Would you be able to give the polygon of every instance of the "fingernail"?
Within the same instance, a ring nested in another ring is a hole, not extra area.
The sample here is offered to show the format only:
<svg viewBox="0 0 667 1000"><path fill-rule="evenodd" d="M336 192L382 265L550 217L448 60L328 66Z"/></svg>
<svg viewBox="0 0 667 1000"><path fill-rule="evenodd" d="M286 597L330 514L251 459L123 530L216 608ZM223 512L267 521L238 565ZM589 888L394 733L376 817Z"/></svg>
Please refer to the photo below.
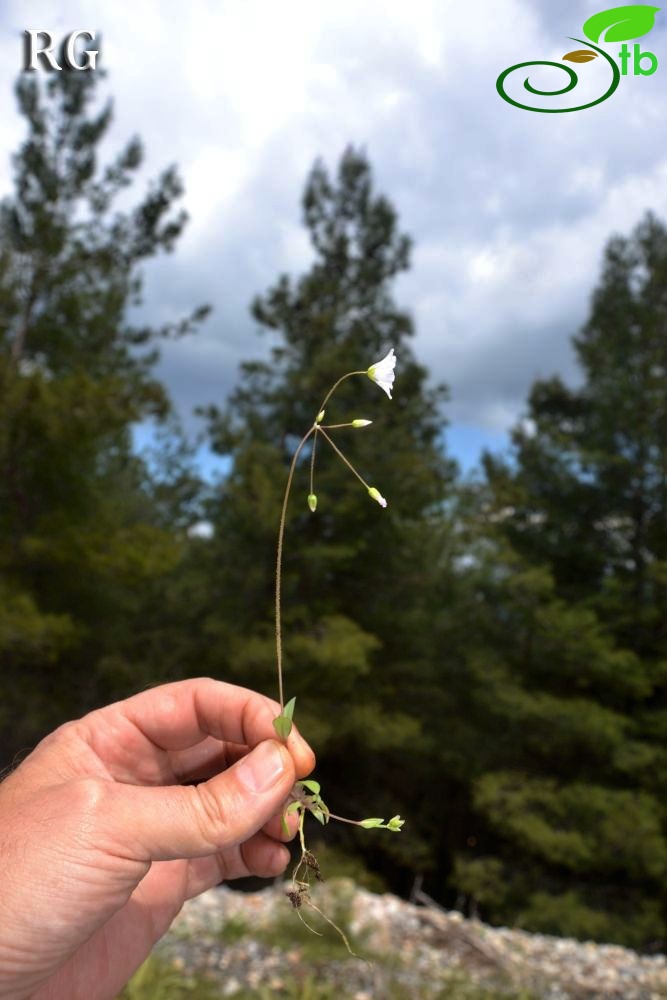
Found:
<svg viewBox="0 0 667 1000"><path fill-rule="evenodd" d="M285 770L285 763L281 747L275 741L267 741L256 748L237 765L237 774L239 782L249 791L255 793L267 790L274 784Z"/></svg>

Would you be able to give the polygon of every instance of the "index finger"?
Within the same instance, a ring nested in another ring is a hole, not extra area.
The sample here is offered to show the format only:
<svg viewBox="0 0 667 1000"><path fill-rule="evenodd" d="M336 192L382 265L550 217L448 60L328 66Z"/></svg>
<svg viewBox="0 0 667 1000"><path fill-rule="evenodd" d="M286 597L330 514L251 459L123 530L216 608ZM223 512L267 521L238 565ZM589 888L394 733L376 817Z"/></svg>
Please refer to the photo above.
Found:
<svg viewBox="0 0 667 1000"><path fill-rule="evenodd" d="M272 720L280 713L280 705L273 700L252 690L210 678L197 678L167 684L147 690L99 711L99 715L115 712L134 726L154 746L165 751L183 750L196 745L208 736L252 748L267 739L277 739ZM294 726L285 744L293 759L297 776L309 774L315 763L313 751Z"/></svg>

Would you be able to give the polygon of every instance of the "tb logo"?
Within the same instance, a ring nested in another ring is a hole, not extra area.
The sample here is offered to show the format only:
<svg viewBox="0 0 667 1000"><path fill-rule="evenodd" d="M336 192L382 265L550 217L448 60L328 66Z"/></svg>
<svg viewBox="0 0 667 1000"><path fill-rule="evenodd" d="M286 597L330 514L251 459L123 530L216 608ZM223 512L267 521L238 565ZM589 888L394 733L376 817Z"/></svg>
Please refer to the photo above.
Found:
<svg viewBox="0 0 667 1000"><path fill-rule="evenodd" d="M94 70L99 50L84 49L80 52L81 62L77 61L76 44L79 38L86 38L91 41L95 41L95 33L85 29L74 30L63 38L57 54L60 58L62 65L58 61L54 48L53 38L50 32L43 29L26 29L24 33L24 70L37 70L40 57L42 69L60 71L64 69L77 71Z"/></svg>

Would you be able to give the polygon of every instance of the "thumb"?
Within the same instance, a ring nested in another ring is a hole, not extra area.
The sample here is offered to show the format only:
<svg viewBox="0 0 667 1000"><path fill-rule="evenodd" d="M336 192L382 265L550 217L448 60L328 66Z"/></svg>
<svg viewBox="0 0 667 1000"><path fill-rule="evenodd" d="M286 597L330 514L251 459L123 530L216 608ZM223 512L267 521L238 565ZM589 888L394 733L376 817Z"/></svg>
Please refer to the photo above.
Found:
<svg viewBox="0 0 667 1000"><path fill-rule="evenodd" d="M271 739L260 744L224 772L196 786L141 787L115 784L110 816L107 816L106 829L116 842L114 850L130 851L138 859L155 861L206 856L246 841L278 812L287 798L296 778L292 759L285 746Z"/></svg>

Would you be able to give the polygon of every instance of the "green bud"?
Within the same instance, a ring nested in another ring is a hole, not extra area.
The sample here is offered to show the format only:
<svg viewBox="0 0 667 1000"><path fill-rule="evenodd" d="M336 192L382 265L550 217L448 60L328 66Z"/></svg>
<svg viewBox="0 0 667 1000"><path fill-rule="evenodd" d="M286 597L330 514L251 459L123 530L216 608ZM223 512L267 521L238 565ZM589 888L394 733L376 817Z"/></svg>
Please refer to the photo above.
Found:
<svg viewBox="0 0 667 1000"><path fill-rule="evenodd" d="M317 424L321 423L324 418L325 414L325 410L321 410L318 414L316 418L316 424Z"/></svg>
<svg viewBox="0 0 667 1000"><path fill-rule="evenodd" d="M379 828L383 826L384 822L383 818L367 818L359 822L359 825L366 829Z"/></svg>
<svg viewBox="0 0 667 1000"><path fill-rule="evenodd" d="M353 428L362 428L370 425L373 421L366 419L353 419L352 424Z"/></svg>
<svg viewBox="0 0 667 1000"><path fill-rule="evenodd" d="M315 512L317 508L317 496L314 494L308 494L308 505L311 512Z"/></svg>
<svg viewBox="0 0 667 1000"><path fill-rule="evenodd" d="M399 832L404 824L404 821L398 815L393 817L387 823L381 818L368 818L359 822L359 825L366 829L373 829L378 828L387 829L393 832Z"/></svg>
<svg viewBox="0 0 667 1000"><path fill-rule="evenodd" d="M387 502L386 500L375 487L369 487L368 492L369 496L382 506L383 508L387 508Z"/></svg>
<svg viewBox="0 0 667 1000"><path fill-rule="evenodd" d="M399 832L404 824L405 821L399 815L393 817L387 822L386 827L389 830L395 832Z"/></svg>

